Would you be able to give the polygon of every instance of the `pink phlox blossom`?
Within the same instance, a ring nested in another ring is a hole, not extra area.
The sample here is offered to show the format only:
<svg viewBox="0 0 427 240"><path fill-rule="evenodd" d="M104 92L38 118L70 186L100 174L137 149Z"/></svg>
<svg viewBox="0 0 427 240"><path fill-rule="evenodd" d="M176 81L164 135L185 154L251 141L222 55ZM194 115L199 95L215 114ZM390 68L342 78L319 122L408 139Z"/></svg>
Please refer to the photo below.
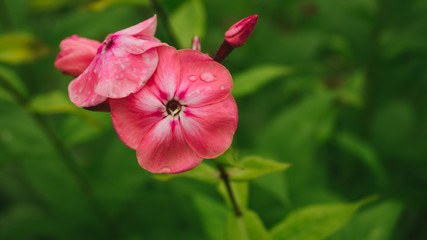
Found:
<svg viewBox="0 0 427 240"><path fill-rule="evenodd" d="M189 170L195 167L205 158L214 158L225 152L230 146L237 127L237 106L231 94L233 83L229 71L222 65L214 61L207 55L195 50L177 50L172 47L164 46L157 49L159 61L157 68L152 77L140 91L125 98L117 99L110 99L111 113L113 125L121 140L131 148L136 149L138 162L145 169L154 173L177 173Z"/></svg>

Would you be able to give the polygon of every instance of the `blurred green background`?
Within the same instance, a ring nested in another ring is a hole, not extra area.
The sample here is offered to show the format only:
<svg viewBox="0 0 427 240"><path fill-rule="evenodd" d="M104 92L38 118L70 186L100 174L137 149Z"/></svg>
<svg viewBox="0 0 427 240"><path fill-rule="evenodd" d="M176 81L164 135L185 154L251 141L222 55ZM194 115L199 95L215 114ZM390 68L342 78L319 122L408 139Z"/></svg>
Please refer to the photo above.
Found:
<svg viewBox="0 0 427 240"><path fill-rule="evenodd" d="M254 154L293 164L287 171L264 176L250 182L248 207L257 212L268 230L294 210L315 204L343 202L352 202L373 194L379 194L379 199L358 211L346 225L326 239L384 240L427 239L427 0L400 1L396 0L188 0L184 1L164 0L159 3L165 9L181 47L189 47L194 34L201 36L202 50L212 56L223 40L223 34L232 24L249 15L259 14L259 21L254 33L243 48L235 50L224 63L233 76L235 86L233 92L239 107L239 124L232 147L242 157ZM53 65L60 41L73 34L102 41L106 35L135 24L150 17L155 13L148 0L0 0L0 239L224 239L226 207L215 186L185 178L160 181L138 166L134 150L126 147L115 134L109 114L86 111L73 106L67 98L67 85L73 78L61 74ZM160 18L156 36L166 43L170 41Z"/></svg>

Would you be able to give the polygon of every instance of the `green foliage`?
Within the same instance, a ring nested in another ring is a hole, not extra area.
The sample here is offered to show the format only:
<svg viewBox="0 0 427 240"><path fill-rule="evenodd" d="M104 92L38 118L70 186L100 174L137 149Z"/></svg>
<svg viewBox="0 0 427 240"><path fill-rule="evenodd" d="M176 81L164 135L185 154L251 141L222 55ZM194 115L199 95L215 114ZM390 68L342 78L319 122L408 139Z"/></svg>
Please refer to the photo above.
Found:
<svg viewBox="0 0 427 240"><path fill-rule="evenodd" d="M329 204L314 206L310 206L293 212L271 230L272 237L276 240L286 239L293 240L319 240L324 239L340 229L344 226L361 206L374 200L375 198L369 197L358 202L350 204Z"/></svg>
<svg viewBox="0 0 427 240"><path fill-rule="evenodd" d="M22 32L23 33L9 33L0 35L0 62L12 64L18 64L30 62L42 57L46 56L48 53L48 48L35 37L31 34Z"/></svg>
<svg viewBox="0 0 427 240"><path fill-rule="evenodd" d="M194 36L198 36L203 39L206 30L205 29L206 16L205 9L201 0L186 0L176 9L170 17L170 23L173 32L177 38L179 46L183 48L191 48L192 41Z"/></svg>
<svg viewBox="0 0 427 240"><path fill-rule="evenodd" d="M248 181L269 173L282 171L287 169L291 165L284 163L282 163L261 157L257 156L249 156L242 159L238 162L238 166L231 168L228 172L229 176L232 181Z"/></svg>
<svg viewBox="0 0 427 240"><path fill-rule="evenodd" d="M272 239L269 233L265 228L261 220L255 212L248 210L244 212L242 217L236 217L233 212L229 212L227 216L226 229L226 238L224 239L231 240L237 239L246 240L255 240L259 239L268 240Z"/></svg>

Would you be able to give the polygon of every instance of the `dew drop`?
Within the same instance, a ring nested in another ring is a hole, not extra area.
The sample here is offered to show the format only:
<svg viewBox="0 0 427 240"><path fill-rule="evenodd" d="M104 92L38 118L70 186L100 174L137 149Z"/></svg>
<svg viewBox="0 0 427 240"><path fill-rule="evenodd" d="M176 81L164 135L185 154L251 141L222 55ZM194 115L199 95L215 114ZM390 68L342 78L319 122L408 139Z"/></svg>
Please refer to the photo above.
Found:
<svg viewBox="0 0 427 240"><path fill-rule="evenodd" d="M209 72L205 72L200 75L201 80L205 81L206 82L211 82L217 80L216 76Z"/></svg>
<svg viewBox="0 0 427 240"><path fill-rule="evenodd" d="M160 171L160 173L170 173L171 169L168 167L163 167Z"/></svg>
<svg viewBox="0 0 427 240"><path fill-rule="evenodd" d="M220 90L224 90L225 88L222 84L220 87Z"/></svg>
<svg viewBox="0 0 427 240"><path fill-rule="evenodd" d="M192 75L188 77L188 80L192 82L196 81L197 79L198 78L194 75Z"/></svg>

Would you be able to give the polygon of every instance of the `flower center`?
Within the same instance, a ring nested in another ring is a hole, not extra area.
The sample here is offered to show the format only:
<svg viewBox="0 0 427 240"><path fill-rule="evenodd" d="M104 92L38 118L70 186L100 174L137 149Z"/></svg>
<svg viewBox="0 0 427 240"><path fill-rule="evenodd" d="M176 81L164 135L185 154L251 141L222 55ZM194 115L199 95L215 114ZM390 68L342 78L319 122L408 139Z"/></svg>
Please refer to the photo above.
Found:
<svg viewBox="0 0 427 240"><path fill-rule="evenodd" d="M166 107L167 113L173 117L177 115L181 110L182 109L182 105L177 101L173 99L174 100L170 100L166 105Z"/></svg>
<svg viewBox="0 0 427 240"><path fill-rule="evenodd" d="M113 45L114 43L113 38L111 38L106 44L105 49L106 51L110 49Z"/></svg>

